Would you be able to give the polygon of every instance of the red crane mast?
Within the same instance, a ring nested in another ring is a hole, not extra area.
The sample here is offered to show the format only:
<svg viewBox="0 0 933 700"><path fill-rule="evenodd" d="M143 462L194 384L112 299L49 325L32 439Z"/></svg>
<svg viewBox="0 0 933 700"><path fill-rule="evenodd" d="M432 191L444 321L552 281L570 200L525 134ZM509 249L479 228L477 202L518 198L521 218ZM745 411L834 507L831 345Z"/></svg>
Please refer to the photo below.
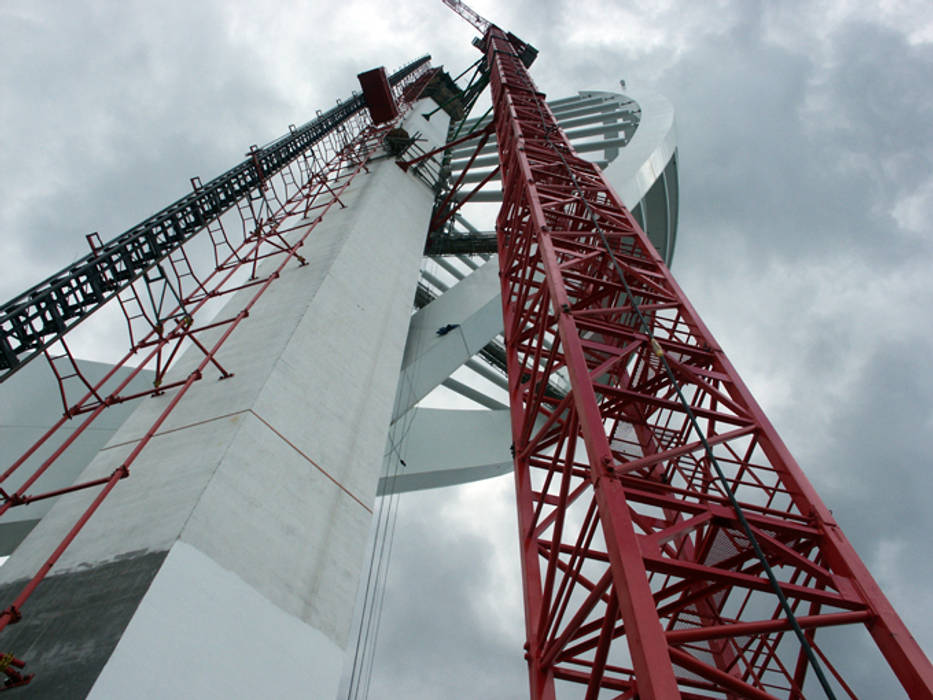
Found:
<svg viewBox="0 0 933 700"><path fill-rule="evenodd" d="M527 636L526 653L532 698L555 698L558 680L585 686L585 698L803 698L818 683L827 697L855 694L816 637L820 627L864 625L910 698L933 698L933 667L904 625L643 232L597 168L576 154L521 60L524 45L459 2L443 1L481 31L490 81L504 197L497 225ZM568 378L572 390L562 398L547 391L550 378Z"/></svg>

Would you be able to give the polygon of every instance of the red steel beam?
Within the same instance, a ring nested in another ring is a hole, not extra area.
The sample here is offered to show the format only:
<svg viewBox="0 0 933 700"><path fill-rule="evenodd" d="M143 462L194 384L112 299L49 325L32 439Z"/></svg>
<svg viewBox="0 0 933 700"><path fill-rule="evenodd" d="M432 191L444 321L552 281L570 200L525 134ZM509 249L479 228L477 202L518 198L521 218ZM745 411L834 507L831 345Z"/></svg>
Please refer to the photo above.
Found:
<svg viewBox="0 0 933 700"><path fill-rule="evenodd" d="M819 656L845 692L847 682L830 662L831 650L816 646L817 629L840 625L867 630L910 697L933 699L933 669L639 226L595 166L576 155L505 32L492 25L485 36L504 197L497 224L504 326L507 356L531 698L556 698L555 679L582 684L587 698L607 689L648 700L690 697L697 684L678 669L702 676L705 697L800 697L807 667ZM544 392L555 376L569 381L572 391L563 401ZM794 618L800 601L811 601L807 613ZM784 638L796 626L797 636Z"/></svg>

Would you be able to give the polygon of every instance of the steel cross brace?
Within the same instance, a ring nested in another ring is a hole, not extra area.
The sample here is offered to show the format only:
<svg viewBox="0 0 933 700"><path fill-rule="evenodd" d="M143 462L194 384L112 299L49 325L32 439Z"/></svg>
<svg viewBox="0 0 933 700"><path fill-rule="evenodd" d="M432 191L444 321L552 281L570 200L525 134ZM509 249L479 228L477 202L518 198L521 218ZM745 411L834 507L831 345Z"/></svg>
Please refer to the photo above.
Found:
<svg viewBox="0 0 933 700"><path fill-rule="evenodd" d="M497 227L514 451L531 697L556 698L555 678L582 684L589 699L608 688L642 700L681 697L803 698L809 666L803 645L786 635L794 621L844 692L849 686L814 636L820 627L844 625L853 633L866 628L896 676L912 698L933 698L933 669L642 231L595 166L577 156L531 79L508 35L492 25L485 37L504 196ZM549 378L568 377L572 391L563 400L545 393ZM788 607L784 608L764 573L771 570Z"/></svg>

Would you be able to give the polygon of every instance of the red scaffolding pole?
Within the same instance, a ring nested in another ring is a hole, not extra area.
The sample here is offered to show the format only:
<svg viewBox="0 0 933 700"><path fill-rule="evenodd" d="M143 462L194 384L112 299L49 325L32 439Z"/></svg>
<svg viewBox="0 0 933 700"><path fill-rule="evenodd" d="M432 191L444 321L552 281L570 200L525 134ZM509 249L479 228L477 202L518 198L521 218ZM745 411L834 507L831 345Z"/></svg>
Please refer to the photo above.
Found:
<svg viewBox="0 0 933 700"><path fill-rule="evenodd" d="M911 698L933 698L933 668L883 594L644 234L595 166L576 155L519 58L520 50L494 25L485 35L504 195L497 226L514 449L531 697L554 698L558 680L583 685L585 698L803 698L806 692L854 695L817 630L842 625L865 628ZM569 379L571 390L563 399L548 394L549 379Z"/></svg>

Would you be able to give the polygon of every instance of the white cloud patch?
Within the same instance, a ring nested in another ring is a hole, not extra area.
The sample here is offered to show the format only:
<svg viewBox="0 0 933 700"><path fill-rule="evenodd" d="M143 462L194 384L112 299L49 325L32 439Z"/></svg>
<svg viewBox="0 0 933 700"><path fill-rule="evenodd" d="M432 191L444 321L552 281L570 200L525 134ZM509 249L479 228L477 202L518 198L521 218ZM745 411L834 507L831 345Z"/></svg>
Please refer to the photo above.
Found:
<svg viewBox="0 0 933 700"><path fill-rule="evenodd" d="M902 229L908 232L928 239L933 231L933 176L921 184L912 192L906 194L897 199L892 210L892 215Z"/></svg>

